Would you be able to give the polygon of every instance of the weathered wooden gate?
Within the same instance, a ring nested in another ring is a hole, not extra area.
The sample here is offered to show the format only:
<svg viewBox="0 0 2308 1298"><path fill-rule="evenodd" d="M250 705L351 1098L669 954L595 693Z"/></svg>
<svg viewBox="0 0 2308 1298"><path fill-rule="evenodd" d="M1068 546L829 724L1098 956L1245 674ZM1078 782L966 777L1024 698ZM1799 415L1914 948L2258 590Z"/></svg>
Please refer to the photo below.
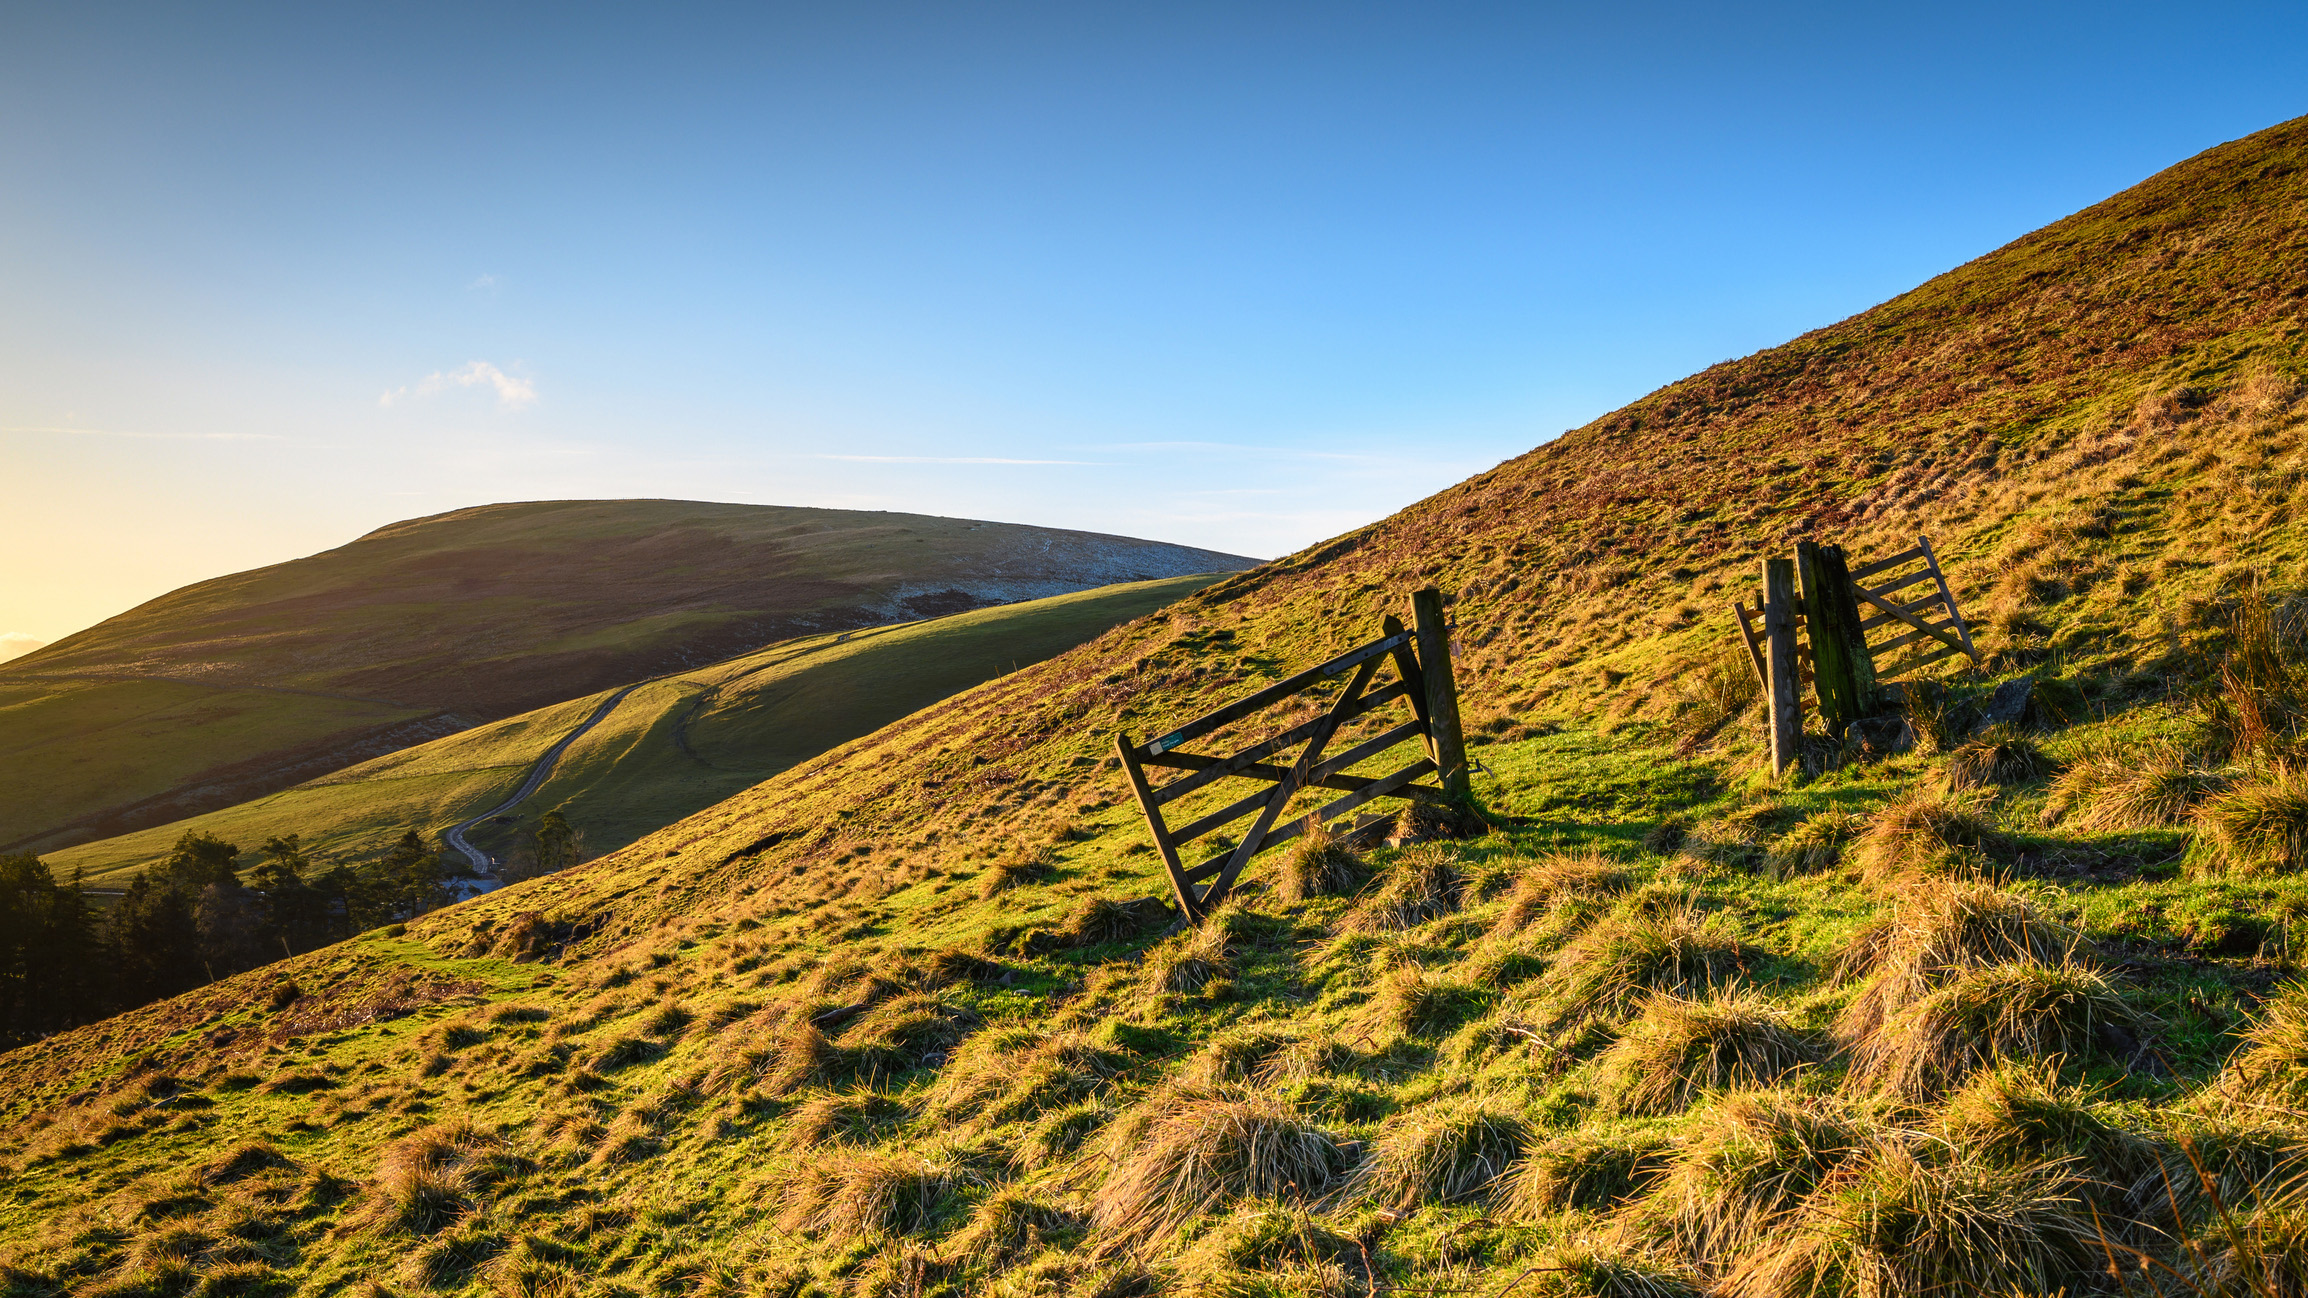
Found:
<svg viewBox="0 0 2308 1298"><path fill-rule="evenodd" d="M1225 899L1252 857L1382 796L1444 803L1469 798L1468 774L1440 594L1429 587L1413 594L1415 630L1406 630L1397 617L1385 617L1379 638L1212 711L1142 745L1120 732L1115 738L1117 756L1135 794L1183 911L1196 922ZM1321 715L1222 757L1181 751L1183 746L1351 671L1346 687ZM1263 787L1172 831L1162 808L1226 778L1254 781ZM1324 753L1342 724L1399 700L1407 702L1411 717L1333 756ZM1239 842L1188 869L1179 853L1189 844L1255 812L1257 817ZM1412 738L1422 741L1424 754L1399 770L1376 778L1349 776L1350 768ZM1347 794L1278 827L1274 823L1301 788L1335 789ZM1150 765L1188 772L1159 786L1151 784L1145 772ZM1267 760L1303 744L1288 767ZM1371 689L1378 672L1391 664L1393 680ZM1428 773L1438 774L1438 787L1413 782Z"/></svg>
<svg viewBox="0 0 2308 1298"><path fill-rule="evenodd" d="M1774 771L1792 766L1800 732L1799 675L1808 665L1823 725L1831 736L1881 707L1885 685L1960 652L1980 663L1964 619L1927 538L1919 536L1915 547L1851 570L1840 547L1799 541L1794 559L1764 559L1762 596L1755 610L1736 602L1733 607L1750 660L1765 687ZM1931 583L1919 596L1900 593L1925 581ZM1808 645L1796 643L1799 628Z"/></svg>

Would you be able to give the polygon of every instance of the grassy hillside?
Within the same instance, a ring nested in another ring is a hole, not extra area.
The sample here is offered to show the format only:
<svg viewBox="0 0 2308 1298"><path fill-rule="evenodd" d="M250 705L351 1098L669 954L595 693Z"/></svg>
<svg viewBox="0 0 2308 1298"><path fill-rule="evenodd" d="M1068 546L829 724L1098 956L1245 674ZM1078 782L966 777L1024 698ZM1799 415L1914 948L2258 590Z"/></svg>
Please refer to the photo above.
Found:
<svg viewBox="0 0 2308 1298"><path fill-rule="evenodd" d="M1079 532L903 514L647 500L544 502L488 506L396 524L319 555L189 586L0 667L0 850L43 850L144 828L240 802L474 725L798 636L904 621L1097 586L1245 567L1250 561L1184 547Z"/></svg>
<svg viewBox="0 0 2308 1298"><path fill-rule="evenodd" d="M642 685L560 757L549 780L502 824L485 824L470 835L476 845L501 857L517 851L539 814L558 809L579 832L588 855L612 851L824 751L995 676L1041 661L1211 583L1217 576L1201 575L1108 587L911 623L797 639ZM158 862L185 831L212 834L246 846L293 832L321 857L369 855L411 828L435 842L443 829L495 807L515 790L540 754L583 721L612 691L602 691L415 746L254 801L143 831L49 853L45 858L59 874L82 868L94 887L116 886Z"/></svg>
<svg viewBox="0 0 2308 1298"><path fill-rule="evenodd" d="M2308 1142L2308 993L2292 989L2291 919L2306 913L2302 483L2307 480L2308 121L2222 147L1851 320L1689 379L1358 533L1245 574L829 752L597 862L0 1057L18 1291L220 1288L498 1293L1741 1294L2299 1292ZM1453 595L1462 681L1495 830L1482 838L1260 864L1257 889L1198 929L1167 932L1148 842L1104 758L1115 727L1145 733L1355 641L1427 581ZM1763 554L1811 532L1878 554L1923 529L1946 555L1991 661L1912 691L1913 747L1878 753L1814 734L1802 775L1772 782L1722 610ZM2014 724L1976 734L1978 705L2025 674L2035 702Z"/></svg>

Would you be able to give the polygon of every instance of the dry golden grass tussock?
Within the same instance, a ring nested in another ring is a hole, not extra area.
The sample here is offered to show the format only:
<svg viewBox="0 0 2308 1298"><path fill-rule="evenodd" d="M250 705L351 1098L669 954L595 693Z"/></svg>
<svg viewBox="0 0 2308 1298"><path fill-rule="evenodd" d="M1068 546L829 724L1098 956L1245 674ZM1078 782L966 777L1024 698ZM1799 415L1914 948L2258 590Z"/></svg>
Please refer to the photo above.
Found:
<svg viewBox="0 0 2308 1298"><path fill-rule="evenodd" d="M906 1104L895 1096L876 1090L829 1092L807 1099L795 1107L782 1132L781 1141L788 1149L801 1150L831 1143L850 1144L867 1142L911 1115Z"/></svg>
<svg viewBox="0 0 2308 1298"><path fill-rule="evenodd" d="M1765 866L1774 877L1783 878L1820 872L1839 864L1848 845L1866 829L1866 818L1851 812L1823 811L1809 817L1772 842L1766 853Z"/></svg>
<svg viewBox="0 0 2308 1298"><path fill-rule="evenodd" d="M1538 1298L1696 1298L1701 1291L1701 1277L1677 1262L1640 1251L1582 1243L1544 1255L1543 1270L1535 1270L1523 1292Z"/></svg>
<svg viewBox="0 0 2308 1298"><path fill-rule="evenodd" d="M1126 1065L1124 1060L1079 1031L1042 1032L1031 1028L1001 1027L981 1032L969 1039L945 1068L928 1101L930 1112L947 1119L977 1119L999 1125L1090 1098Z"/></svg>
<svg viewBox="0 0 2308 1298"><path fill-rule="evenodd" d="M2051 762L2038 745L2009 725L1996 725L1959 744L1947 754L1943 768L1944 787L1956 793L2008 785L2028 784L2042 778L2051 771Z"/></svg>
<svg viewBox="0 0 2308 1298"><path fill-rule="evenodd" d="M1176 1293L1197 1298L1255 1298L1266 1295L1303 1295L1307 1298L1348 1298L1365 1287L1348 1274L1347 1266L1361 1270L1361 1247L1353 1237L1340 1232L1298 1204L1254 1201L1238 1206L1200 1238L1176 1261Z"/></svg>
<svg viewBox="0 0 2308 1298"><path fill-rule="evenodd" d="M1192 994L1215 982L1231 978L1233 963L1227 951L1223 931L1207 922L1200 927L1174 936L1148 950L1141 964L1140 984L1150 994L1172 993Z"/></svg>
<svg viewBox="0 0 2308 1298"><path fill-rule="evenodd" d="M2073 961L2059 965L2020 963L1989 965L1962 974L1891 1017L1852 1045L1850 1081L1913 1099L1928 1098L1961 1083L1977 1070L2002 1062L2052 1058L2077 1059L2097 1052L2123 1059L2137 1050L2137 1036L2149 1025L2148 1017L2130 1007L2113 984L2098 971Z"/></svg>
<svg viewBox="0 0 2308 1298"><path fill-rule="evenodd" d="M1582 919L1602 905L1605 899L1624 893L1632 884L1632 874L1622 865L1595 848L1550 854L1516 874L1504 908L1492 928L1493 935L1503 936L1521 932L1542 918L1554 919L1558 912L1573 910ZM1562 927L1551 923L1549 929Z"/></svg>
<svg viewBox="0 0 2308 1298"><path fill-rule="evenodd" d="M1405 851L1381 877L1377 891L1361 902L1340 921L1340 933L1380 934L1401 931L1459 910L1467 883L1454 861L1439 848L1425 847Z"/></svg>
<svg viewBox="0 0 2308 1298"><path fill-rule="evenodd" d="M1541 1219L1574 1209L1600 1213L1632 1201L1649 1192L1669 1168L1673 1144L1657 1133L1573 1133L1531 1145L1512 1170L1503 1197L1505 1212L1518 1219Z"/></svg>
<svg viewBox="0 0 2308 1298"><path fill-rule="evenodd" d="M981 900L990 900L1002 893L1024 885L1045 881L1055 874L1055 865L1047 848L1013 852L998 859L983 870L979 877L978 892Z"/></svg>
<svg viewBox="0 0 2308 1298"><path fill-rule="evenodd" d="M1370 871L1361 857L1341 843L1327 822L1318 822L1287 851L1277 868L1276 893L1286 903L1295 904L1322 897L1351 895L1365 883Z"/></svg>
<svg viewBox="0 0 2308 1298"><path fill-rule="evenodd" d="M1155 1106L1141 1138L1118 1147L1127 1151L1095 1194L1092 1223L1111 1244L1125 1244L1168 1234L1192 1217L1247 1198L1304 1201L1327 1192L1348 1161L1332 1135L1300 1119L1287 1105L1271 1097L1219 1095L1182 1090L1148 1101Z"/></svg>
<svg viewBox="0 0 2308 1298"><path fill-rule="evenodd" d="M2049 1293L2085 1289L2105 1273L2098 1233L2063 1164L2014 1165L1966 1153L1894 1142L1876 1144L1865 1161L1841 1170L1811 1196L1784 1232L1758 1242L1729 1268L1720 1291L1735 1298L1806 1298L1818 1294Z"/></svg>
<svg viewBox="0 0 2308 1298"><path fill-rule="evenodd" d="M916 1234L927 1230L952 1194L974 1178L953 1162L930 1160L911 1152L856 1152L804 1162L780 1197L779 1228L826 1236L870 1236Z"/></svg>
<svg viewBox="0 0 2308 1298"><path fill-rule="evenodd" d="M2035 1162L2068 1158L2079 1159L2079 1169L2109 1186L2127 1189L2156 1164L2158 1146L2121 1123L2116 1108L2096 1103L2088 1090L2061 1085L2056 1064L2048 1060L2008 1062L1981 1072L1950 1096L1933 1124L1934 1131L1955 1147L2013 1161Z"/></svg>
<svg viewBox="0 0 2308 1298"><path fill-rule="evenodd" d="M1371 1022L1378 1028L1413 1036L1433 1036L1446 1034L1486 1009L1491 999L1488 989L1436 976L1416 964L1403 964L1390 971L1370 1004Z"/></svg>
<svg viewBox="0 0 2308 1298"><path fill-rule="evenodd" d="M1872 882L1890 881L1906 874L1933 871L1952 849L1978 849L1996 840L1996 833L1977 796L1949 796L1918 785L1877 811L1851 853L1865 878Z"/></svg>
<svg viewBox="0 0 2308 1298"><path fill-rule="evenodd" d="M500 1155L500 1141L467 1122L429 1126L389 1146L381 1157L376 1178L378 1222L417 1234L432 1234L454 1223L475 1205L476 1196L502 1178L509 1168Z"/></svg>
<svg viewBox="0 0 2308 1298"><path fill-rule="evenodd" d="M1490 1193L1503 1179L1533 1138L1529 1127L1512 1106L1496 1101L1472 1099L1428 1104L1389 1119L1381 1129L1370 1155L1347 1185L1346 1193L1368 1198L1386 1208L1405 1212L1427 1203L1449 1202Z"/></svg>
<svg viewBox="0 0 2308 1298"><path fill-rule="evenodd" d="M1645 1210L1627 1223L1632 1232L1656 1237L1681 1255L1712 1267L1781 1230L1791 1214L1835 1170L1883 1137L1878 1128L1848 1105L1833 1099L1780 1091L1733 1094L1709 1109L1695 1126L1696 1136L1676 1154Z"/></svg>
<svg viewBox="0 0 2308 1298"><path fill-rule="evenodd" d="M1994 964L2025 962L2055 965L2089 958L2081 932L2048 916L2029 898L1985 882L1926 878L1909 882L1890 911L1856 932L1836 957L1835 981L1866 980L1838 1021L1837 1032L1846 1042L1871 1035L1891 1014L1910 1006L1964 971Z"/></svg>
<svg viewBox="0 0 2308 1298"><path fill-rule="evenodd" d="M1687 903L1656 911L1624 905L1618 912L1597 920L1560 952L1556 960L1534 983L1540 995L1554 999L1559 1016L1567 1022L1626 1013L1652 992L1696 998L1743 975L1753 951L1736 936L1730 921L1720 914L1702 913Z"/></svg>
<svg viewBox="0 0 2308 1298"><path fill-rule="evenodd" d="M2295 981L2281 987L2261 1004L2254 1021L2244 1034L2244 1047L2232 1057L2218 1084L2221 1093L2262 1103L2308 1110L2308 982Z"/></svg>
<svg viewBox="0 0 2308 1298"><path fill-rule="evenodd" d="M1255 1023L1231 1029L1216 1036L1192 1056L1180 1071L1179 1077L1192 1084L1207 1087L1246 1082L1261 1075L1271 1060L1299 1042L1301 1035L1296 1029L1277 1023Z"/></svg>
<svg viewBox="0 0 2308 1298"><path fill-rule="evenodd" d="M1701 999L1657 994L1646 1003L1640 1015L1601 1057L1602 1089L1618 1112L1634 1115L1661 1115L1681 1110L1705 1093L1770 1086L1820 1058L1820 1052L1794 1025L1792 1014L1755 990L1737 987L1721 989Z"/></svg>
<svg viewBox="0 0 2308 1298"><path fill-rule="evenodd" d="M1077 1229L1082 1225L1078 1217L1059 1206L1046 1190L1008 1185L991 1193L975 1207L964 1227L951 1238L947 1251L958 1257L975 1258L997 1268L1016 1264L1040 1251L1050 1233Z"/></svg>
<svg viewBox="0 0 2308 1298"><path fill-rule="evenodd" d="M916 993L896 997L873 1007L852 1023L840 1038L841 1064L849 1070L869 1076L890 1076L943 1060L978 1021L975 1012L933 996Z"/></svg>
<svg viewBox="0 0 2308 1298"><path fill-rule="evenodd" d="M2308 1185L2308 1139L2292 1122L2275 1120L2262 1110L2237 1117L2198 1113L2168 1115L2155 1137L2153 1161L2131 1185L2126 1199L2131 1212L2164 1227L2206 1219L2222 1211L2245 1211L2257 1205L2297 1202Z"/></svg>
<svg viewBox="0 0 2308 1298"><path fill-rule="evenodd" d="M2295 874L2308 866L2308 764L2277 763L2264 772L2231 785L2198 808L2194 817L2198 838L2191 865L2243 875Z"/></svg>
<svg viewBox="0 0 2308 1298"><path fill-rule="evenodd" d="M1172 912L1155 898L1146 897L1125 901L1102 897L1085 897L1076 903L1060 926L1061 939L1068 947L1077 948L1130 941L1150 928L1171 919Z"/></svg>
<svg viewBox="0 0 2308 1298"><path fill-rule="evenodd" d="M2225 778L2204 767L2184 746L2166 739L2130 744L2102 736L2088 744L2053 780L2043 815L2048 824L2064 820L2070 828L2084 832L2129 832L2181 824L2195 807L2225 784Z"/></svg>
<svg viewBox="0 0 2308 1298"><path fill-rule="evenodd" d="M2194 1298L2303 1298L2308 1295L2308 1205L2292 1204L2262 1206L2247 1212L2226 1214L2192 1244L2183 1283Z"/></svg>

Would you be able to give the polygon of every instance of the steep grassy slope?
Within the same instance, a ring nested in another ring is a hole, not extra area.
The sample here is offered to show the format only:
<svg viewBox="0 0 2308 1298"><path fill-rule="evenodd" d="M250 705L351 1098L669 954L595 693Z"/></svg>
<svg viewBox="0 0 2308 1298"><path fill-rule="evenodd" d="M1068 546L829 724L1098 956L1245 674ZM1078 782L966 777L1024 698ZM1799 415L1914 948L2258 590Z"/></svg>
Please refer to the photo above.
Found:
<svg viewBox="0 0 2308 1298"><path fill-rule="evenodd" d="M516 853L540 813L558 809L579 833L587 856L612 851L820 753L997 675L1043 660L1218 580L1204 575L1104 587L917 622L798 639L641 685L563 754L546 782L515 812L468 835L477 846L502 858ZM297 834L320 859L370 855L411 828L435 842L443 829L495 807L515 790L540 754L586 719L612 691L602 691L393 753L252 802L161 826L46 854L53 871L86 870L91 886L116 886L165 857L181 833L204 832L250 847L276 835Z"/></svg>
<svg viewBox="0 0 2308 1298"><path fill-rule="evenodd" d="M328 553L189 586L0 667L0 851L40 849L116 834L221 807L483 722L799 635L888 623L1110 584L1241 568L1250 561L1182 547L1072 531L899 514L671 501L574 501L487 506L392 525Z"/></svg>
<svg viewBox="0 0 2308 1298"><path fill-rule="evenodd" d="M1354 535L1246 574L823 755L599 862L0 1057L19 1290L195 1283L511 1293L1094 1293L1864 1294L2298 1291L2308 994L2286 992L2308 814L2299 779L2308 652L2298 617L2308 444L2300 313L2308 278L2308 121L2222 147L1855 319L1692 378ZM1356 640L1420 582L1450 591L1493 834L1258 870L1261 890L1199 929L1164 934L1148 844L1104 759L1114 727L1143 733ZM1816 735L1806 776L1768 781L1719 606L1761 553L1812 530L1871 551L1929 530L1982 626L1991 666L1916 692L1911 751L1873 754ZM2038 700L2019 726L1973 736L1966 712L2025 672Z"/></svg>

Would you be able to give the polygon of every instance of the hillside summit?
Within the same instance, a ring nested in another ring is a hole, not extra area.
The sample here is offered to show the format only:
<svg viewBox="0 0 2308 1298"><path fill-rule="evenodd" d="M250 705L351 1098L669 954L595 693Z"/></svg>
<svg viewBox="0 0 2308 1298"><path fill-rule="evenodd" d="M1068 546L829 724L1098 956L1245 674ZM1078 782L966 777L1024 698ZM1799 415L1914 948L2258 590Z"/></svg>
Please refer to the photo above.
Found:
<svg viewBox="0 0 2308 1298"><path fill-rule="evenodd" d="M0 667L0 710L11 739L0 753L0 851L63 847L216 809L472 726L799 636L916 619L1129 581L1244 569L1254 561L1193 548L1078 531L908 514L659 500L525 502L477 507L390 525L326 553L190 585Z"/></svg>
<svg viewBox="0 0 2308 1298"><path fill-rule="evenodd" d="M16 1291L925 1294L1582 1294L2301 1293L2308 1274L2308 1011L2288 934L2308 908L2302 485L2308 478L2308 119L2221 146L1854 318L1701 373L1358 532L1246 573L835 750L597 861L0 1057ZM1386 848L1310 843L1200 928L1170 930L1145 834L1104 761L1117 728L1144 735L1355 643L1427 582L1451 594L1489 834ZM1799 779L1764 775L1751 674L1731 649L1725 606L1796 536L1880 555L1930 534L1990 660L1910 688L1905 741L1876 749L1815 733ZM2027 708L1982 731L1993 689L2026 678Z"/></svg>

